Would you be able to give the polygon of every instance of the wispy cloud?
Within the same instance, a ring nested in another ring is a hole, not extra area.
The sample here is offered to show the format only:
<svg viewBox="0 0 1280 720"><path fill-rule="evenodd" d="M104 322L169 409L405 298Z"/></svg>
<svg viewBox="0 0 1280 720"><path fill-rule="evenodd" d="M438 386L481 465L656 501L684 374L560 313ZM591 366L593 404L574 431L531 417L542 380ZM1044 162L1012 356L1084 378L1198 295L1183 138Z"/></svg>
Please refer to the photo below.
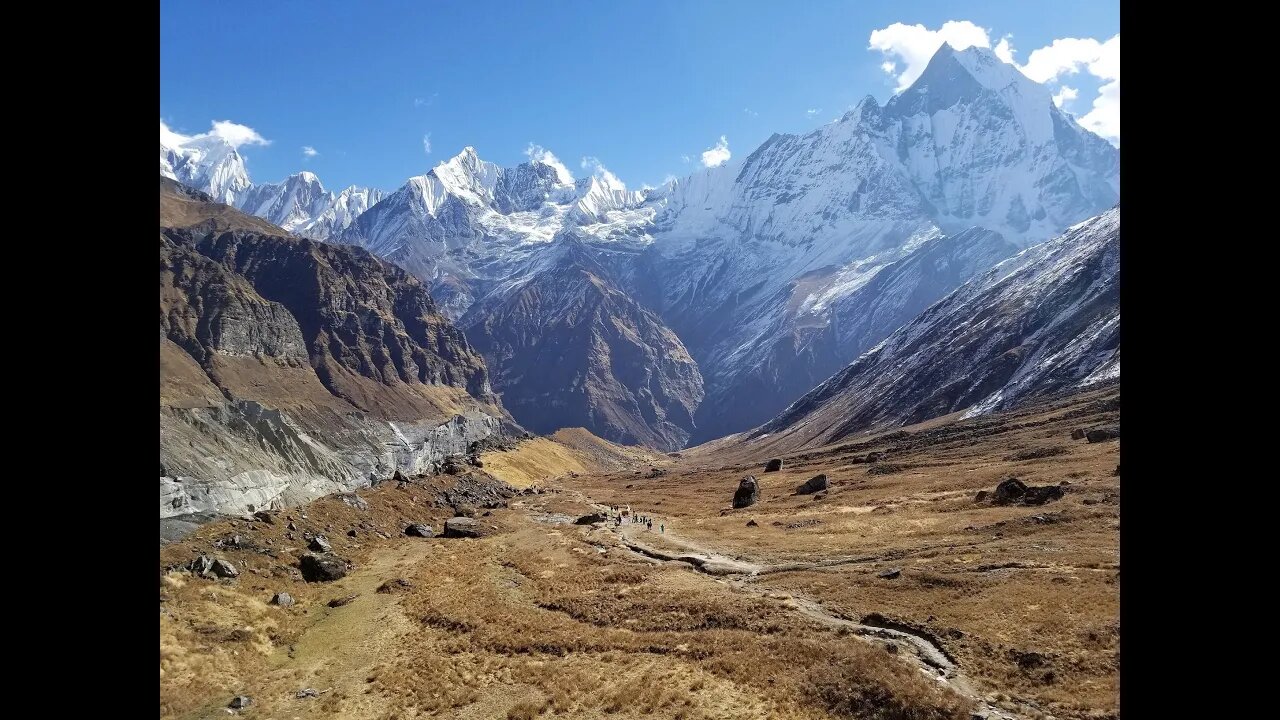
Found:
<svg viewBox="0 0 1280 720"><path fill-rule="evenodd" d="M194 135L186 135L172 130L161 118L160 123L160 142L172 147L184 144L192 141L213 137L219 137L234 148L238 148L246 145L268 145L272 142L266 139L256 131L248 126L224 120L220 121L213 121L210 131Z"/></svg>
<svg viewBox="0 0 1280 720"><path fill-rule="evenodd" d="M537 144L530 142L525 150L525 154L531 161L541 163L552 167L556 172L559 180L563 183L572 183L574 180L574 176L564 164L550 151Z"/></svg>
<svg viewBox="0 0 1280 720"><path fill-rule="evenodd" d="M749 108L744 108L743 111L746 115L753 117L758 117L759 113Z"/></svg>
<svg viewBox="0 0 1280 720"><path fill-rule="evenodd" d="M817 115L822 112L821 108L811 108L806 110L806 115L811 118Z"/></svg>
<svg viewBox="0 0 1280 720"><path fill-rule="evenodd" d="M689 155L682 155L680 160L684 163L690 163L691 159Z"/></svg>
<svg viewBox="0 0 1280 720"><path fill-rule="evenodd" d="M430 138L430 133L426 133L423 137L423 148L426 155L430 155L432 152L432 146Z"/></svg>
<svg viewBox="0 0 1280 720"><path fill-rule="evenodd" d="M620 189L625 189L626 185L614 174L606 168L598 158L591 156L584 156L581 160L580 167L598 178L607 186L614 187Z"/></svg>
<svg viewBox="0 0 1280 720"><path fill-rule="evenodd" d="M701 161L704 167L712 168L722 165L732 157L728 145L727 137L723 134L715 146L705 151L701 155Z"/></svg>
<svg viewBox="0 0 1280 720"><path fill-rule="evenodd" d="M1053 97L1053 101L1058 107L1062 108L1078 97L1078 90L1074 88L1064 85Z"/></svg>
<svg viewBox="0 0 1280 720"><path fill-rule="evenodd" d="M307 158L315 157L319 154L317 150L313 147L309 146L303 146L302 151L303 155Z"/></svg>
<svg viewBox="0 0 1280 720"><path fill-rule="evenodd" d="M413 101L414 108L419 108L429 106L433 104L437 99L440 93L433 93L429 96L425 97L416 97Z"/></svg>
<svg viewBox="0 0 1280 720"><path fill-rule="evenodd" d="M1080 90L1061 83L1065 77L1083 72L1101 81L1089 112L1078 119L1081 125L1118 145L1120 137L1120 34L1105 41L1089 38L1060 38L1030 53L1024 66L1016 62L1012 35L1005 34L994 46L993 53L1002 61L1015 65L1028 78L1056 89L1054 100L1060 107L1077 98ZM919 77L938 48L945 42L957 50L973 47L992 48L992 31L965 20L942 23L936 31L921 24L911 25L896 23L870 33L868 49L881 51L887 58L880 68L897 82L896 92L905 90Z"/></svg>

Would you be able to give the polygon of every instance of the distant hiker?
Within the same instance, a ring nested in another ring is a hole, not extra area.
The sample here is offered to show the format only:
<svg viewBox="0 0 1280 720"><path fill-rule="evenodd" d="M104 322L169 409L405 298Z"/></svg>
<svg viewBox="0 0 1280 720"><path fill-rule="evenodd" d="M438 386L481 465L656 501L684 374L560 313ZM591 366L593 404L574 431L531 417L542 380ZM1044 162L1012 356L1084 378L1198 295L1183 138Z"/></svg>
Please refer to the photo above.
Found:
<svg viewBox="0 0 1280 720"><path fill-rule="evenodd" d="M660 532L663 534L665 534L665 524L661 524L660 527Z"/></svg>
<svg viewBox="0 0 1280 720"><path fill-rule="evenodd" d="M652 526L653 524L651 519L650 518L647 522L647 530L650 531L652 530Z"/></svg>

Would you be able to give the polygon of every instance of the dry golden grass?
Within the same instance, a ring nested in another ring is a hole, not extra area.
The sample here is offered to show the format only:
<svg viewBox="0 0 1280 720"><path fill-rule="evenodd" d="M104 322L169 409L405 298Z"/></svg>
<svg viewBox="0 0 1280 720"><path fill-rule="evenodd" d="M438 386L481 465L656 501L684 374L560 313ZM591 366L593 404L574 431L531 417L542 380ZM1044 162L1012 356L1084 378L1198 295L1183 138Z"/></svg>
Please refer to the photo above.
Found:
<svg viewBox="0 0 1280 720"><path fill-rule="evenodd" d="M210 551L211 541L234 533L269 552L218 550L243 571L235 581L210 581L172 572L161 577L161 717L220 717L233 694L250 694L263 717L460 718L827 718L967 718L972 704L901 656L799 612L796 598L817 601L828 613L860 621L873 614L933 636L978 690L1027 716L1103 717L1117 713L1119 632L1117 444L1069 441L1070 429L1107 419L1106 413L1061 418L1097 398L1085 398L1072 405L1019 414L929 444L892 440L889 461L908 469L874 476L853 460L867 450L845 446L788 458L782 472L762 474L758 466L702 469L707 457L671 464L666 475L649 478L652 454L633 472L567 475L557 463L583 450L544 440L485 457L487 467L561 488L557 493L520 496L485 519L497 532L481 540L413 539L400 534L410 520L441 526L449 511L432 503L452 477L361 492L372 507L362 512L329 498L286 513L298 527L289 541L284 516L275 524L220 521L161 551L161 567ZM648 544L697 544L774 569L750 580L710 577L677 563L652 563L621 547L609 530L547 522L556 515L573 517L591 511L581 493L597 502L629 504L668 523L669 535L640 532ZM303 551L302 530L324 533L356 570L336 584L304 584L291 567ZM1041 507L975 505L972 495L1012 473L1033 484L1071 482L1066 498ZM762 502L746 510L722 512L746 471L763 480ZM816 472L827 472L832 487L820 501L790 493ZM375 590L393 578L406 578L414 587L392 595ZM292 593L298 604L285 610L266 603L280 589ZM359 595L340 609L324 607L329 598ZM904 568L895 581L875 577L888 566ZM304 686L325 691L316 699L294 698ZM1061 453L1031 458L1042 445ZM497 455L511 456L506 467L491 465Z"/></svg>

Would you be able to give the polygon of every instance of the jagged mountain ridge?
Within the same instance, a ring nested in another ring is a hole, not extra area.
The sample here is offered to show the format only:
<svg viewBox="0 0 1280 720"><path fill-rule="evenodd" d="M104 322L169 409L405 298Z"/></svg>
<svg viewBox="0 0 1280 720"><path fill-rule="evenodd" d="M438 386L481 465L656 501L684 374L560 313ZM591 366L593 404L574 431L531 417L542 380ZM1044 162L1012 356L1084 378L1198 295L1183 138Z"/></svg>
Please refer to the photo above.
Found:
<svg viewBox="0 0 1280 720"><path fill-rule="evenodd" d="M1119 152L1055 107L1048 91L979 47L957 52L943 45L914 85L882 106L869 97L839 120L804 135L775 135L748 156L651 190L631 191L601 167L578 181L552 157L534 154L529 162L507 169L482 161L472 147L401 187L356 219L337 239L365 247L426 280L446 315L461 319L475 306L496 307L537 268L548 273L561 271L545 263L544 249L566 237L576 237L607 271L601 281L636 300L675 333L696 361L705 382L705 398L696 410L692 441L699 442L763 422L910 318L913 312L1020 246L1038 242L1114 204L1118 199ZM955 261L956 271L906 273L889 283L872 281L943 238L958 237L973 226L997 232L1004 240L988 239L974 261ZM487 327L489 333L525 335L526 329ZM864 322L858 313L874 308L875 321ZM520 314L506 314L507 322L531 322Z"/></svg>
<svg viewBox="0 0 1280 720"><path fill-rule="evenodd" d="M1120 206L1076 226L1054 240L1030 248L974 278L932 306L766 424L744 435L747 440L769 436L794 448L822 445L859 433L918 422L965 409L968 416L1011 408L1027 400L1120 377L1120 319L1119 296Z"/></svg>
<svg viewBox="0 0 1280 720"><path fill-rule="evenodd" d="M397 470L417 473L445 455L465 452L469 443L498 432L508 417L492 391L484 361L452 323L439 314L422 282L363 250L263 232L265 223L162 178L160 247L161 469L161 517L207 511L239 513L276 502L288 504L387 478Z"/></svg>
<svg viewBox="0 0 1280 720"><path fill-rule="evenodd" d="M321 240L333 239L359 216L382 199L385 194L379 189L351 186L336 194L325 190L315 173L305 171L294 174L279 183L253 184L243 158L234 146L222 138L212 134L183 139L180 143L170 136L168 145L162 133L160 145L160 176L208 194L214 201L235 207L252 215L263 218L293 234Z"/></svg>

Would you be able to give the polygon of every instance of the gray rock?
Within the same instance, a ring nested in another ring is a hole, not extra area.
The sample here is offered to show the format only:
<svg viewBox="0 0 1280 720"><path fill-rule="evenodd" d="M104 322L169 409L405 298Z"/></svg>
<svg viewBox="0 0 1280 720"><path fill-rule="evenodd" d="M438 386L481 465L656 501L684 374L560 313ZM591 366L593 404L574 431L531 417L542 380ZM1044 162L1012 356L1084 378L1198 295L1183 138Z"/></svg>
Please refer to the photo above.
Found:
<svg viewBox="0 0 1280 720"><path fill-rule="evenodd" d="M471 518L465 517L456 517L446 520L444 527L444 537L449 538L480 538L483 533L483 526L477 521Z"/></svg>
<svg viewBox="0 0 1280 720"><path fill-rule="evenodd" d="M306 688L298 691L295 696L298 699L318 697L320 692L313 688Z"/></svg>
<svg viewBox="0 0 1280 720"><path fill-rule="evenodd" d="M338 495L338 499L345 504L353 508L360 510L369 510L369 505L365 500L355 493L343 493Z"/></svg>
<svg viewBox="0 0 1280 720"><path fill-rule="evenodd" d="M206 576L211 573L213 562L212 558L205 555L201 555L194 559L187 565L187 569L194 574L204 576Z"/></svg>
<svg viewBox="0 0 1280 720"><path fill-rule="evenodd" d="M577 518L574 522L575 525L589 525L606 522L608 517L601 513L593 513Z"/></svg>
<svg viewBox="0 0 1280 720"><path fill-rule="evenodd" d="M764 472L772 472L779 471L782 467L782 459L775 458L767 461L764 468Z"/></svg>
<svg viewBox="0 0 1280 720"><path fill-rule="evenodd" d="M737 490L733 498L733 508L738 509L748 507L756 503L759 497L759 484L754 476L748 476L741 481Z"/></svg>
<svg viewBox="0 0 1280 720"><path fill-rule="evenodd" d="M303 556L300 560L299 567L305 581L310 582L326 582L338 580L347 574L347 562L332 556L320 556L309 554Z"/></svg>
<svg viewBox="0 0 1280 720"><path fill-rule="evenodd" d="M1018 500L1026 493L1027 487L1025 484L1016 478L1008 478L999 483L993 495L993 502L998 505L1006 505Z"/></svg>
<svg viewBox="0 0 1280 720"><path fill-rule="evenodd" d="M331 608L337 608L348 604L358 597L358 594L354 594L348 596L332 599L326 605Z"/></svg>
<svg viewBox="0 0 1280 720"><path fill-rule="evenodd" d="M289 593L285 592L279 592L274 595L271 601L271 604L283 607L289 607L293 606L295 601Z"/></svg>
<svg viewBox="0 0 1280 720"><path fill-rule="evenodd" d="M759 526L756 520L752 519L753 520L749 520L746 524L747 527L755 527Z"/></svg>
<svg viewBox="0 0 1280 720"><path fill-rule="evenodd" d="M259 511L254 513L254 518L267 524L274 524L274 519L270 512L266 511Z"/></svg>
<svg viewBox="0 0 1280 720"><path fill-rule="evenodd" d="M877 574L877 578L888 579L895 579L901 576L902 570L901 568L892 568Z"/></svg>
<svg viewBox="0 0 1280 720"><path fill-rule="evenodd" d="M332 552L332 546L324 536L318 535L312 538L308 546L312 551L316 552L327 553Z"/></svg>
<svg viewBox="0 0 1280 720"><path fill-rule="evenodd" d="M1116 427L1097 428L1089 430L1086 434L1086 438L1089 443L1103 442L1103 441L1120 438L1120 429L1117 425Z"/></svg>
<svg viewBox="0 0 1280 720"><path fill-rule="evenodd" d="M233 709L242 709L251 705L253 701L249 696L240 695L233 698L227 706Z"/></svg>
<svg viewBox="0 0 1280 720"><path fill-rule="evenodd" d="M828 477L824 474L819 474L798 486L795 492L799 495L811 494L828 489Z"/></svg>
<svg viewBox="0 0 1280 720"><path fill-rule="evenodd" d="M404 534L413 537L430 538L434 537L434 531L432 527L421 523L414 523L407 526L404 530Z"/></svg>
<svg viewBox="0 0 1280 720"><path fill-rule="evenodd" d="M224 578L232 578L236 577L240 574L237 568L229 562L221 558L213 559L211 568L212 572L219 577Z"/></svg>
<svg viewBox="0 0 1280 720"><path fill-rule="evenodd" d="M1081 440L1086 438L1086 431L1083 429L1076 429L1071 432L1071 438L1074 440Z"/></svg>

